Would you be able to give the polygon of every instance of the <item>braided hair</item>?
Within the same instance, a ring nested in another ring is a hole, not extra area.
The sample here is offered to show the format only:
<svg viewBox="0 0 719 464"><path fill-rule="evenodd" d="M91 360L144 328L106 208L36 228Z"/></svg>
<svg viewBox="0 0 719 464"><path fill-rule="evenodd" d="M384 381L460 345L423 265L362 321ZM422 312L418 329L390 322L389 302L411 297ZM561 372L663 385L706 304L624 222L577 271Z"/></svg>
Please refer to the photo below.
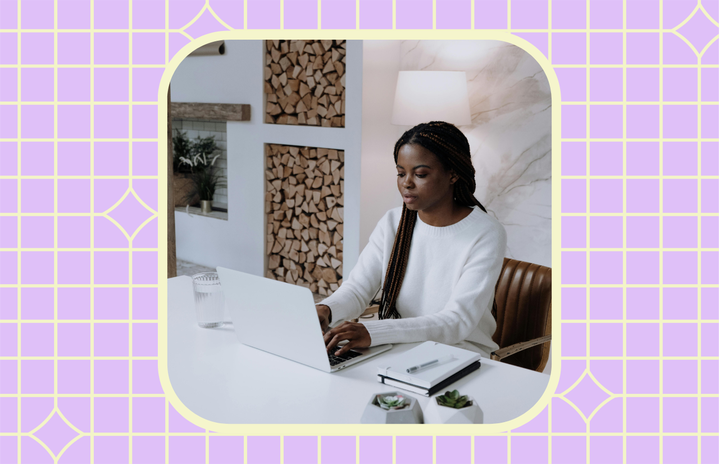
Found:
<svg viewBox="0 0 719 464"><path fill-rule="evenodd" d="M459 178L454 184L454 199L460 205L470 207L476 205L486 213L486 209L481 204L473 195L476 188L474 167L472 166L469 142L462 132L453 124L437 121L419 124L405 132L396 143L394 149L394 159L397 163L400 148L406 144L420 145L435 155L446 171L453 170ZM403 204L402 214L387 268L379 308L379 319L394 319L401 318L395 306L405 273L408 259L412 236L417 217L417 211L410 210Z"/></svg>

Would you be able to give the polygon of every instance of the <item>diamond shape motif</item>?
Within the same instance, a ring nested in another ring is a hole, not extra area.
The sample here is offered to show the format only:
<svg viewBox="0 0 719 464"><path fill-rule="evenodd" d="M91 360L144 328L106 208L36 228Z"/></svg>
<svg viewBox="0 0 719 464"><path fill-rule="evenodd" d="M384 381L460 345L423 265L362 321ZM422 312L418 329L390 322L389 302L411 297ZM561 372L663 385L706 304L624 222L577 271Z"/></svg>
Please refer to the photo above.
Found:
<svg viewBox="0 0 719 464"><path fill-rule="evenodd" d="M698 8L690 20L675 32L686 38L695 48L700 53L704 48L719 32L719 27L712 22L707 16L703 8Z"/></svg>
<svg viewBox="0 0 719 464"><path fill-rule="evenodd" d="M600 388L591 376L586 372L580 382L568 393L563 396L578 407L585 417L589 417L596 408L604 401L611 396Z"/></svg>
<svg viewBox="0 0 719 464"><path fill-rule="evenodd" d="M49 421L40 429L33 434L46 445L56 457L67 443L79 435L59 414L55 411Z"/></svg>
<svg viewBox="0 0 719 464"><path fill-rule="evenodd" d="M142 205L135 195L133 191L130 191L123 201L113 209L106 214L119 223L128 235L132 236L141 224L151 216L153 215L153 212Z"/></svg>
<svg viewBox="0 0 719 464"><path fill-rule="evenodd" d="M196 38L206 34L218 31L224 31L228 29L216 20L208 8L195 22L185 29L185 32L191 36Z"/></svg>

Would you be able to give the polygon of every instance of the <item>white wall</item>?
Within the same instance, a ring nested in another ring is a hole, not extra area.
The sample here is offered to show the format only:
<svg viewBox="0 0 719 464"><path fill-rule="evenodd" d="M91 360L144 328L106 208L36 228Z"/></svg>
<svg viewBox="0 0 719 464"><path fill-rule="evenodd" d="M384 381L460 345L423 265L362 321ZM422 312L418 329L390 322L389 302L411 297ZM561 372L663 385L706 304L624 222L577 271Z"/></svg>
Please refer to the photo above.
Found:
<svg viewBox="0 0 719 464"><path fill-rule="evenodd" d="M362 42L349 40L347 45L346 114L346 128L264 125L263 65L264 61L263 43L259 41L226 41L226 55L189 57L184 60L172 77L172 102L242 103L251 105L251 120L247 122L227 122L228 175L228 221L176 212L177 258L211 267L222 266L263 276L265 267L264 154L264 143L271 143L332 148L345 150L345 186L343 264L346 274L353 268L359 254L360 198L360 180L362 81Z"/></svg>
<svg viewBox="0 0 719 464"><path fill-rule="evenodd" d="M360 241L361 249L367 244L371 233L381 217L388 210L402 205L402 200L396 188L396 171L393 155L394 144L408 127L392 125L390 122L396 84L400 67L400 41L364 41L363 104L362 123L363 127L362 140L362 182Z"/></svg>
<svg viewBox="0 0 719 464"><path fill-rule="evenodd" d="M479 41L364 41L364 84L363 103L361 228L360 243L363 248L377 222L387 210L402 204L397 188L393 156L394 144L409 126L393 126L390 122L397 75L400 70L431 70L466 71L473 125L459 127L469 139L476 175L477 189L474 196L504 225L509 237L506 256L551 267L551 102L548 81L538 63L520 48L503 42Z"/></svg>

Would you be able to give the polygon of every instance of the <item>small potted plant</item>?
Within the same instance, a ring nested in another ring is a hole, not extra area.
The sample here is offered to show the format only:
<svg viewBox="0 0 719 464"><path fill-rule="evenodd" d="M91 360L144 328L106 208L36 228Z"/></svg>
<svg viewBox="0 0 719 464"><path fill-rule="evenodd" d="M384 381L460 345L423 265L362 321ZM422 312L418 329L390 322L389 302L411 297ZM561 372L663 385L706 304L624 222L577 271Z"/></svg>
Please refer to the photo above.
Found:
<svg viewBox="0 0 719 464"><path fill-rule="evenodd" d="M187 198L188 193L193 189L193 182L190 177L191 171L191 165L182 162L182 159L192 159L192 143L185 132L175 129L173 139L173 191L175 206L185 206L188 204L193 204L198 202L200 198Z"/></svg>
<svg viewBox="0 0 719 464"><path fill-rule="evenodd" d="M429 405L426 412L426 423L467 424L472 424L483 423L483 412L475 400L470 395L462 395L455 389L444 394L430 399Z"/></svg>
<svg viewBox="0 0 719 464"><path fill-rule="evenodd" d="M404 424L423 423L423 416L421 408L416 399L397 392L384 392L386 393L373 394L365 409L361 419L361 423L372 424Z"/></svg>
<svg viewBox="0 0 719 464"><path fill-rule="evenodd" d="M189 177L192 182L192 187L188 190L183 199L183 203L190 205L199 201L202 213L208 213L212 211L212 199L217 189L226 187L225 177L219 174L219 170L214 166L215 162L220 155L214 154L217 150L217 146L212 136L203 138L197 137L191 144L189 157L182 156L179 160L180 166L190 170Z"/></svg>

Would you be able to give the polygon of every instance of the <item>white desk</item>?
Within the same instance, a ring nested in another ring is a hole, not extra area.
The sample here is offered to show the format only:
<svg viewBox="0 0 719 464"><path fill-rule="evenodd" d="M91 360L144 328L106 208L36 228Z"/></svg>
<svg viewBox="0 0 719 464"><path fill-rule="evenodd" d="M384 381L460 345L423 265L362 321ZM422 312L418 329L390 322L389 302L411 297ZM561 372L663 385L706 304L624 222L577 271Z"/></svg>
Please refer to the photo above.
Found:
<svg viewBox="0 0 719 464"><path fill-rule="evenodd" d="M168 280L168 346L169 378L178 397L189 409L205 419L220 423L319 423L358 423L367 402L373 393L396 390L376 382L376 359L390 360L417 344L400 344L375 358L332 374L320 371L241 344L237 341L232 325L214 329L202 329L196 324L191 279L183 276ZM497 423L514 419L530 409L539 400L547 386L550 376L486 359L479 370L450 386L475 397L484 413L485 423ZM429 398L406 392L418 399L422 408L426 409Z"/></svg>

